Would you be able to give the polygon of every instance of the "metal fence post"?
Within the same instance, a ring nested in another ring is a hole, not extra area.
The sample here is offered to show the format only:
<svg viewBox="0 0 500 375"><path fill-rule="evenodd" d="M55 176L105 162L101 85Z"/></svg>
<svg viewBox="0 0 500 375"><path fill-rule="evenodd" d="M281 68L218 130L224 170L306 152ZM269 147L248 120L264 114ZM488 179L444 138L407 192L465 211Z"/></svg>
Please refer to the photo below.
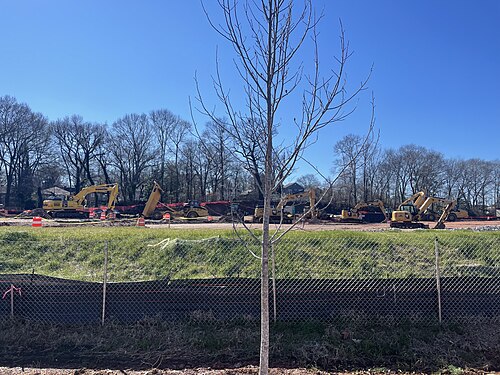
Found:
<svg viewBox="0 0 500 375"><path fill-rule="evenodd" d="M103 291L102 310L101 325L103 326L105 322L106 304L106 297L107 277L108 256L108 241L105 242L104 253L104 260L103 281Z"/></svg>
<svg viewBox="0 0 500 375"><path fill-rule="evenodd" d="M436 236L435 241L435 260L436 282L437 291L438 303L438 317L440 325L442 322L442 315L441 296L441 286L440 277L441 279L439 263L440 262L439 253L438 239Z"/></svg>

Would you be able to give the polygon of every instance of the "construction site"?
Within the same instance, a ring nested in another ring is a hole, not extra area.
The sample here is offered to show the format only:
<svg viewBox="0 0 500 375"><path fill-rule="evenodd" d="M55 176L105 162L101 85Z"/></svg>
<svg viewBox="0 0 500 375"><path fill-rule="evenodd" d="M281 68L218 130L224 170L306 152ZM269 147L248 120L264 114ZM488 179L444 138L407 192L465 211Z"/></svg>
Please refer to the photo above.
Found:
<svg viewBox="0 0 500 375"><path fill-rule="evenodd" d="M45 226L49 227L72 226L146 226L152 228L161 228L165 227L180 228L187 226L191 228L203 228L206 224L213 228L230 228L240 225L257 229L263 220L263 206L254 201L234 202L227 201L207 202L192 201L185 203L166 204L162 202L162 187L155 181L147 202L126 206L117 204L119 189L118 184L95 185L84 188L76 195L52 195L44 201L42 208L18 212L2 209L1 213L0 226ZM316 189L302 190L298 192L277 197L273 204L269 221L276 229L294 227L300 230L359 230L364 231L396 229L449 229L484 227L495 227L500 216L500 209L494 210L491 215L473 216L466 210L456 208L456 200L428 196L423 192L419 192L405 200L395 210L386 208L381 200L357 203L354 207L340 210L336 213L330 208L331 202L324 203L316 199L317 194ZM62 189L54 188L53 192L66 192Z"/></svg>
<svg viewBox="0 0 500 375"><path fill-rule="evenodd" d="M0 374L135 375L226 375L429 374L454 375L500 372L500 139L498 94L500 57L498 46L500 9L498 0L468 1L360 2L323 0L89 1L4 1L0 18L0 230Z"/></svg>

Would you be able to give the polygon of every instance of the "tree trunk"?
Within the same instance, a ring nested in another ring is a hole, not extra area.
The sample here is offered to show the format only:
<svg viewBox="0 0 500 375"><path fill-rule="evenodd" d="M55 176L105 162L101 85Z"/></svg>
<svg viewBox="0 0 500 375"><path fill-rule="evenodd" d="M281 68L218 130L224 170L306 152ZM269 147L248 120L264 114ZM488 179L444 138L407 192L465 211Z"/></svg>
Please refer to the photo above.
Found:
<svg viewBox="0 0 500 375"><path fill-rule="evenodd" d="M269 224L271 211L272 171L272 163L271 159L272 146L272 140L268 146L268 154L266 158L265 178L264 189L264 203L262 245L261 276L261 331L260 358L259 375L267 375L269 367L269 255L270 241ZM270 145L271 149L269 150Z"/></svg>
<svg viewBox="0 0 500 375"><path fill-rule="evenodd" d="M9 207L10 205L10 201L12 189L13 178L12 173L8 173L6 177L6 187L5 202L4 200L5 207Z"/></svg>

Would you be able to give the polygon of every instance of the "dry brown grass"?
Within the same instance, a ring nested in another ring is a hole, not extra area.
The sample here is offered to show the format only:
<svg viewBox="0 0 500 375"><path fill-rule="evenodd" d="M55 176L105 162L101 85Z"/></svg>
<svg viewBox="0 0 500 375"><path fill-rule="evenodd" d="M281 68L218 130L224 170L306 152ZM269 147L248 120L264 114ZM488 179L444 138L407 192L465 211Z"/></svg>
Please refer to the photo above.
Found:
<svg viewBox="0 0 500 375"><path fill-rule="evenodd" d="M16 321L5 321L0 324L0 366L19 367L73 369L77 368L145 371L155 368L167 370L191 369L187 374L207 373L200 369L226 369L222 374L254 373L258 358L258 322L243 322L223 323L194 321L178 323L161 322L152 320L132 325L111 324L104 327L90 326L59 326ZM385 373L389 371L424 372L438 372L457 375L472 367L478 373L500 369L500 326L498 321L469 322L465 324L440 326L425 324L354 321L350 323L325 324L321 323L298 323L278 324L273 327L271 341L271 365L277 368L288 369L306 368L320 371L362 371L360 373ZM279 374L297 374L282 370Z"/></svg>

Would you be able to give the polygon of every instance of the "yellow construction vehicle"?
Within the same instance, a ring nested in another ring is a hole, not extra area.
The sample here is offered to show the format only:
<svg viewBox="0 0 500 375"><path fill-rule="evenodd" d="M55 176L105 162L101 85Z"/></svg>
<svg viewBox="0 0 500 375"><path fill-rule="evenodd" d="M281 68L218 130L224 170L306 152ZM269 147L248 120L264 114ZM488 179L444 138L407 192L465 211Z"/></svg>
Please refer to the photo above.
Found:
<svg viewBox="0 0 500 375"><path fill-rule="evenodd" d="M107 210L112 210L114 208L118 194L118 184L103 184L101 185L95 185L83 188L81 191L76 194L55 199L48 199L43 201L43 208L47 214L53 217L87 217L85 202L86 197L90 194L97 193L105 193L109 195L106 207Z"/></svg>
<svg viewBox="0 0 500 375"><path fill-rule="evenodd" d="M272 209L270 217L270 222L274 222L277 223L281 222L286 223L292 223L294 218L294 214L288 212L284 212L284 209L287 203L294 201L301 201L305 198L308 198L310 208L305 210L310 211L306 216L307 218L312 219L317 218L317 209L315 208L316 202L315 189L311 189L302 193L289 194L281 198L279 203ZM253 219L253 222L262 223L264 210L262 206L259 206L255 208Z"/></svg>
<svg viewBox="0 0 500 375"><path fill-rule="evenodd" d="M357 223L368 222L386 222L388 218L387 217L385 206L381 200L375 200L368 202L359 202L356 206L349 210L342 210L340 215L334 215L334 221L345 222Z"/></svg>
<svg viewBox="0 0 500 375"><path fill-rule="evenodd" d="M435 197L429 197L423 192L418 192L400 204L398 210L393 211L390 224L391 228L412 229L417 228L428 229L429 226L420 222L420 220L431 219L430 214L426 214L427 209L433 204L437 203L445 206L436 224L433 228L436 229L444 229L445 227L444 223L447 219L456 204L456 201L448 199Z"/></svg>
<svg viewBox="0 0 500 375"><path fill-rule="evenodd" d="M204 217L208 216L208 210L200 205L197 201L193 201L186 203L181 207L172 207L162 204L160 209L157 207L160 201L161 195L163 191L158 183L154 181L153 189L143 210L142 215L145 218L156 220L162 219L164 214L168 213L173 217L184 217L191 218Z"/></svg>
<svg viewBox="0 0 500 375"><path fill-rule="evenodd" d="M453 222L457 220L465 219L469 219L470 217L468 211L463 209L459 209L455 207L452 210L449 214L447 220L448 221Z"/></svg>

